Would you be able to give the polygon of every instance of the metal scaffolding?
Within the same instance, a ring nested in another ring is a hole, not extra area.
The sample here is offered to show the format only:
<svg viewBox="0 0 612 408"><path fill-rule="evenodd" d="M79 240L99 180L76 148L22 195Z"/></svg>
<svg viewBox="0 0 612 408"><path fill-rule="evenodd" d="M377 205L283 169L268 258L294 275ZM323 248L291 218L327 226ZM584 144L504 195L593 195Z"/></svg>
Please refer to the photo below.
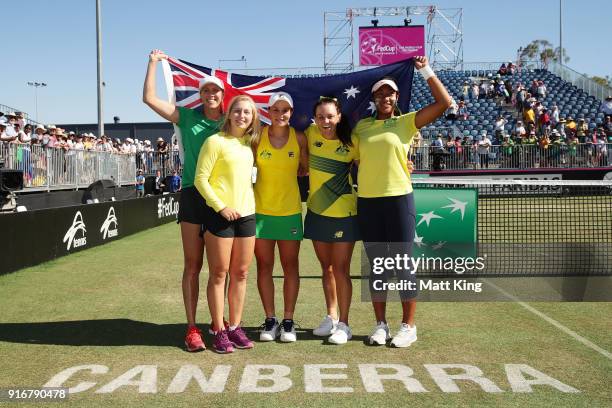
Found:
<svg viewBox="0 0 612 408"><path fill-rule="evenodd" d="M358 18L373 17L400 17L413 20L412 24L423 24L426 28L426 47L429 60L434 69L459 69L463 63L463 51L462 8L439 8L435 6L405 6L403 7L381 7L349 8L344 12L324 12L324 69L326 73L351 72L356 69L354 61L355 45L354 20Z"/></svg>

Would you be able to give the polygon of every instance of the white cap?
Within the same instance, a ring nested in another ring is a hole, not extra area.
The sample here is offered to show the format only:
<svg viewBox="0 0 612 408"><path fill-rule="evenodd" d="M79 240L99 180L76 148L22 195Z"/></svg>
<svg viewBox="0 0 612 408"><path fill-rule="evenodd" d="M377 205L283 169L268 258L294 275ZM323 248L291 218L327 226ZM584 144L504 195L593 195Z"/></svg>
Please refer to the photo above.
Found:
<svg viewBox="0 0 612 408"><path fill-rule="evenodd" d="M39 125L36 126L36 130L40 129L45 130L46 130L44 126L39 124Z"/></svg>
<svg viewBox="0 0 612 408"><path fill-rule="evenodd" d="M277 92L272 95L269 100L268 105L269 107L273 106L276 102L280 101L284 101L288 103L292 109L294 107L292 98L288 93L284 92Z"/></svg>
<svg viewBox="0 0 612 408"><path fill-rule="evenodd" d="M222 81L219 78L212 76L207 75L199 81L199 85L198 89L201 90L205 85L210 83L214 84L220 88L220 89L224 90L224 85Z"/></svg>
<svg viewBox="0 0 612 408"><path fill-rule="evenodd" d="M129 143L134 143L134 140L131 138L126 138L125 141Z"/></svg>
<svg viewBox="0 0 612 408"><path fill-rule="evenodd" d="M50 129L56 129L56 126L51 124L52 125L48 125L47 128Z"/></svg>
<svg viewBox="0 0 612 408"><path fill-rule="evenodd" d="M399 89L397 85L393 80L387 79L383 79L378 81L372 86L371 92L373 93L377 91L378 89L384 85L387 85L391 87L394 91L399 92Z"/></svg>

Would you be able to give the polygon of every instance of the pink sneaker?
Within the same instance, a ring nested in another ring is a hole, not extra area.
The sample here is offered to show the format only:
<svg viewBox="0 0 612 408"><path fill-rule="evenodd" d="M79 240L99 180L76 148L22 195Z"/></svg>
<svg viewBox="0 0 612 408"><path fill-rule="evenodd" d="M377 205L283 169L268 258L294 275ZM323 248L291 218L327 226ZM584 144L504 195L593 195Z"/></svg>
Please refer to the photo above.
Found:
<svg viewBox="0 0 612 408"><path fill-rule="evenodd" d="M233 346L239 349L251 349L254 345L252 341L248 338L246 334L239 325L235 330L228 330L227 335L229 340Z"/></svg>
<svg viewBox="0 0 612 408"><path fill-rule="evenodd" d="M192 326L188 328L185 340L186 349L190 352L195 352L202 351L206 349L205 345L202 339L201 332L196 326Z"/></svg>
<svg viewBox="0 0 612 408"><path fill-rule="evenodd" d="M215 333L215 339L213 344L213 348L214 348L216 352L223 354L228 353L233 353L234 349L228 337L227 331L222 330Z"/></svg>

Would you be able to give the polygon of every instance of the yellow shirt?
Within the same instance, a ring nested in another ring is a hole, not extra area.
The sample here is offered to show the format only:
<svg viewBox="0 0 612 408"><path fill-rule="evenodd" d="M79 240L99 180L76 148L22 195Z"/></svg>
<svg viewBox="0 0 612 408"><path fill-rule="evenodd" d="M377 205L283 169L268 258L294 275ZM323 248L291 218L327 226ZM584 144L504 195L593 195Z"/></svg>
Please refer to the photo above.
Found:
<svg viewBox="0 0 612 408"><path fill-rule="evenodd" d="M356 202L356 196L349 177L351 163L358 157L358 149L353 140L353 146L345 146L338 140L329 140L324 138L316 125L312 124L305 131L309 148L309 178L310 188L307 206L310 211L323 216L340 218L357 215Z"/></svg>
<svg viewBox="0 0 612 408"><path fill-rule="evenodd" d="M288 140L282 148L276 148L269 142L268 127L265 127L262 133L256 154L257 174L257 180L254 187L256 212L260 214L276 216L287 216L301 213L301 199L297 179L300 155L300 149L294 128L290 127Z"/></svg>
<svg viewBox="0 0 612 408"><path fill-rule="evenodd" d="M363 119L359 121L353 131L353 135L358 143L359 156L358 185L358 196L366 198L404 195L412 192L410 173L407 167L407 163L410 146L418 130L415 124L416 111L399 116L395 116L386 120L377 120L372 117Z"/></svg>
<svg viewBox="0 0 612 408"><path fill-rule="evenodd" d="M244 217L255 213L255 203L251 180L251 175L253 163L253 156L250 144L246 142L245 138L238 138L226 135L223 131L209 137L203 144L198 157L194 182L195 186L205 200L206 204L218 212L226 207L233 208Z"/></svg>

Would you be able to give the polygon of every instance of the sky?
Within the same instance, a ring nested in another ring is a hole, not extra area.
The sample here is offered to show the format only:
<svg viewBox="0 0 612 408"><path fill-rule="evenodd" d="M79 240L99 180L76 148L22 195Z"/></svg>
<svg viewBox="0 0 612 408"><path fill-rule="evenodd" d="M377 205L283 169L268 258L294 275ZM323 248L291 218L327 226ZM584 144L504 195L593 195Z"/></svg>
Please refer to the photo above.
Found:
<svg viewBox="0 0 612 408"><path fill-rule="evenodd" d="M163 121L142 102L142 86L150 50L158 48L173 56L205 66L218 67L219 61L246 58L248 69L267 67L323 67L324 11L344 11L348 7L380 7L421 5L426 3L402 3L398 1L328 1L322 0L294 1L257 1L153 0L101 0L102 16L103 78L105 82L103 110L105 123L112 122L114 116L119 116L123 122ZM46 82L48 86L38 90L38 121L45 123L97 123L95 0L21 0L2 3L3 48L0 81L0 103L29 113L36 120L35 89L26 85L28 81ZM547 39L557 47L559 40L559 0L465 1L441 1L433 3L440 8L463 8L463 62L488 62L514 60L518 49L535 39ZM601 76L612 75L612 25L608 22L612 11L612 2L603 0L589 1L563 0L563 44L570 58L568 66L579 72ZM401 25L403 17L381 20L381 25ZM370 25L371 17L355 19L355 26ZM160 68L158 71L158 88L160 96L165 97ZM242 63L222 62L223 68L242 67Z"/></svg>

